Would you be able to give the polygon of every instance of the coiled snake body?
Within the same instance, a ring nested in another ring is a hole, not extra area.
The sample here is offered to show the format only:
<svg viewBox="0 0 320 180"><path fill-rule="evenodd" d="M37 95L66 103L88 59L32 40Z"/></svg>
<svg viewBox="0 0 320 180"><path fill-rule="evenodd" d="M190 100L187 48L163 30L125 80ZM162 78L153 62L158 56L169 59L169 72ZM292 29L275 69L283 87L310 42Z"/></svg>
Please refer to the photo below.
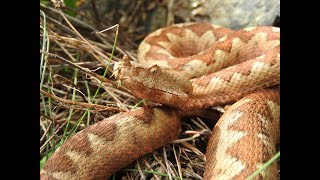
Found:
<svg viewBox="0 0 320 180"><path fill-rule="evenodd" d="M206 152L206 167L203 179L243 179L251 174L260 167L275 154L275 146L279 143L280 123L280 101L278 88L268 88L280 85L280 29L275 27L255 27L234 31L220 26L203 23L185 23L170 26L158 30L148 35L138 48L138 63L130 62L125 57L117 70L117 77L123 86L138 98L142 98L164 104L166 106L149 108L140 108L127 112L120 113L88 127L67 140L50 158L41 171L41 179L104 179L141 156L169 143L177 138L181 127L181 118L187 110L203 109L213 106L229 104L235 102L225 113L214 127ZM255 178L272 179L277 179L277 163L273 164Z"/></svg>

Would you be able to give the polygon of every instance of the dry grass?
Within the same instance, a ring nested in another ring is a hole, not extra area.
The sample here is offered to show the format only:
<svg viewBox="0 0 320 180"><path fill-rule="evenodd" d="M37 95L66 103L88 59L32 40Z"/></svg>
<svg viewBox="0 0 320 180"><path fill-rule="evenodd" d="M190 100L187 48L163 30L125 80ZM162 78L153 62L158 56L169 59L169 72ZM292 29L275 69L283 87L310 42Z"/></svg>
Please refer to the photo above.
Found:
<svg viewBox="0 0 320 180"><path fill-rule="evenodd" d="M55 149L76 132L94 123L121 111L127 111L138 106L144 106L147 102L135 98L119 86L113 76L113 66L116 61L120 61L125 52L135 59L137 46L147 33L142 29L144 17L152 7L153 3L144 9L145 1L138 1L126 5L127 10L119 9L111 9L109 18L121 13L120 25L101 33L99 31L115 25L114 20L107 24L101 23L93 8L92 16L86 15L80 20L64 14L58 9L42 4L40 16L41 56L41 65L40 72L41 82L40 87L41 91L40 102L41 106L40 129L40 152L42 165ZM164 179L177 179L181 178L194 179L202 179L205 163L204 153L207 145L208 133L200 133L212 130L213 123L197 118L184 120L182 132L178 140L150 154L146 155L114 175L115 178L132 179Z"/></svg>

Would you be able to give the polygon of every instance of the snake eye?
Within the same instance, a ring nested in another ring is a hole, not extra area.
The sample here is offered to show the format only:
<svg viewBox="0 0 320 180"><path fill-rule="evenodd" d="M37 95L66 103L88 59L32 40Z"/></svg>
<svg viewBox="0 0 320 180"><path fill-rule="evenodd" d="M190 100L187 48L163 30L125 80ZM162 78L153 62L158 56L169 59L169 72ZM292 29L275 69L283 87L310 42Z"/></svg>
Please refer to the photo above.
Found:
<svg viewBox="0 0 320 180"><path fill-rule="evenodd" d="M153 65L155 66L150 67L149 71L153 74L159 74L157 73L161 70L159 66L157 65Z"/></svg>

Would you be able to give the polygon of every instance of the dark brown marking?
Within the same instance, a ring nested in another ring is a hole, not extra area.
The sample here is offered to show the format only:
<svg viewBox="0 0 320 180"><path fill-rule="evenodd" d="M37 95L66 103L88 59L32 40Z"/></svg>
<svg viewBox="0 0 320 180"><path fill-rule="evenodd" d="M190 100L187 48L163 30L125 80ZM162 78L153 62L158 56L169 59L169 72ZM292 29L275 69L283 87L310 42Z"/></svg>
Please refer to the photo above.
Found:
<svg viewBox="0 0 320 180"><path fill-rule="evenodd" d="M138 119L143 121L145 123L150 124L152 122L154 115L154 109L152 108L146 108L142 111L138 111L132 116L134 116Z"/></svg>
<svg viewBox="0 0 320 180"><path fill-rule="evenodd" d="M117 117L121 114L114 116L105 120L99 122L91 126L90 126L84 130L84 132L93 134L106 139L106 141L111 141L114 139L116 131L117 131L117 125L115 121L117 120Z"/></svg>
<svg viewBox="0 0 320 180"><path fill-rule="evenodd" d="M92 150L90 146L90 143L87 137L87 135L84 130L83 132L79 133L68 140L68 144L67 142L66 145L62 147L61 148L65 151L69 150L78 152L82 154L88 155L92 153Z"/></svg>

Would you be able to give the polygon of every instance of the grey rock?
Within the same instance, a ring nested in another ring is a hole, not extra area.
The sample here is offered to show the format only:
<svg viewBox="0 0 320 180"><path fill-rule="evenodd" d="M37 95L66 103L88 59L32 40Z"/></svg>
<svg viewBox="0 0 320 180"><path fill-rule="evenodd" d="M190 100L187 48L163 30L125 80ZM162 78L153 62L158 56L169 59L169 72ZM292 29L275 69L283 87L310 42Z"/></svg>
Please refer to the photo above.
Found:
<svg viewBox="0 0 320 180"><path fill-rule="evenodd" d="M206 15L209 16L209 22L227 27L234 29L239 29L247 27L267 25L271 25L277 16L280 16L280 0L209 0L203 4L203 9Z"/></svg>

